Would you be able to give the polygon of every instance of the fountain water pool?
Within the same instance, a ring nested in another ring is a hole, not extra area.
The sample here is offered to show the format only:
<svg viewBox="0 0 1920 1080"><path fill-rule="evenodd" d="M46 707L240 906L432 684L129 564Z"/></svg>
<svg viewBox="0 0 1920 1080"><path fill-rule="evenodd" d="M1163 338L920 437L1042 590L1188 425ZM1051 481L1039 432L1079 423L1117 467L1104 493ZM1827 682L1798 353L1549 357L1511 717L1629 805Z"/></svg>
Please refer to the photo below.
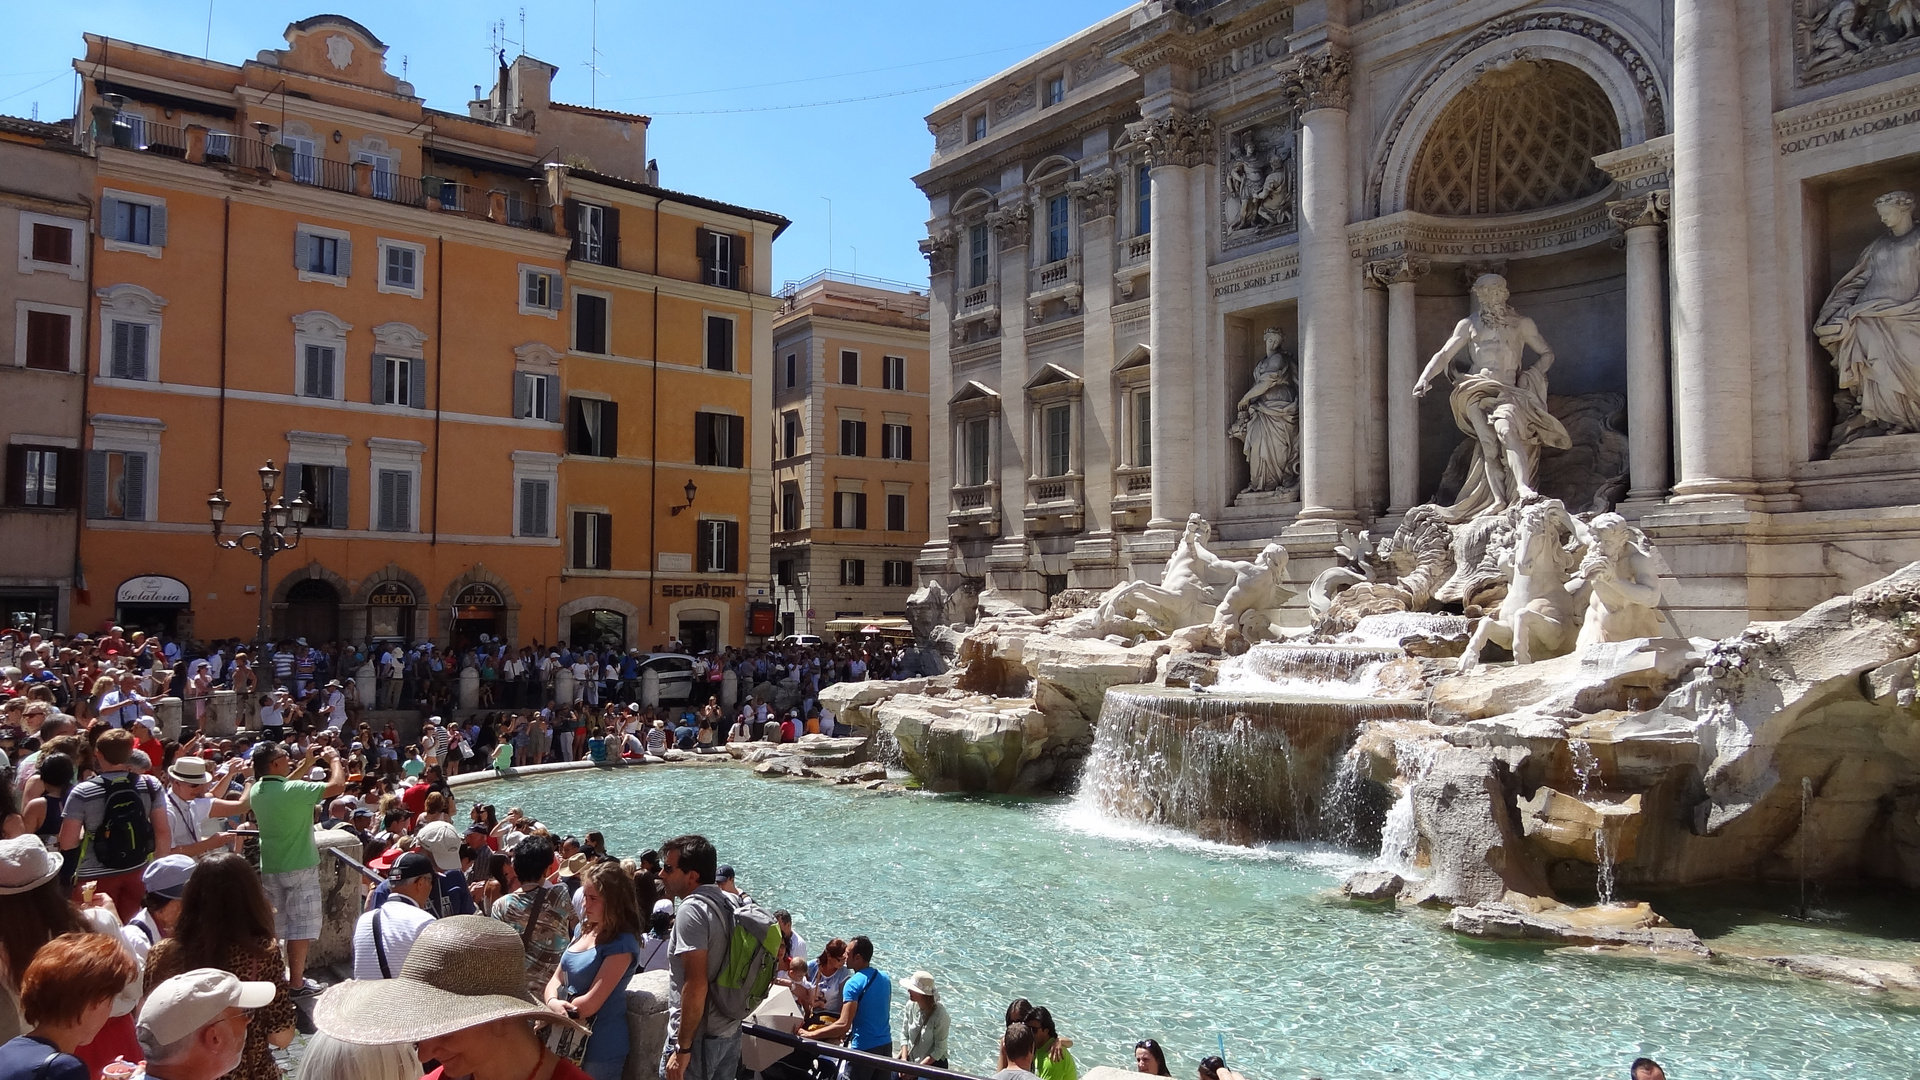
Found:
<svg viewBox="0 0 1920 1080"><path fill-rule="evenodd" d="M704 831L763 903L790 909L815 951L828 937L866 933L876 941L879 964L899 980L918 967L935 973L953 1015L953 1065L980 1076L991 1072L998 1014L1018 994L1051 1007L1083 1066L1128 1063L1137 1038L1159 1038L1180 1077L1224 1037L1229 1062L1259 1080L1304 1076L1407 1080L1501 1077L1573 1080L1619 1075L1641 1053L1661 1059L1675 1076L1755 1080L1843 1073L1859 1080L1908 1078L1920 1039L1920 1011L1793 978L1716 967L1464 942L1438 929L1438 913L1381 914L1329 898L1328 892L1365 858L1332 848L1292 844L1239 848L1192 840L1147 826L1115 825L1086 806L1057 800L882 795L760 779L730 768L692 768L563 775L485 785L472 796L518 806L573 833L603 827L615 851L636 852L681 831Z"/></svg>

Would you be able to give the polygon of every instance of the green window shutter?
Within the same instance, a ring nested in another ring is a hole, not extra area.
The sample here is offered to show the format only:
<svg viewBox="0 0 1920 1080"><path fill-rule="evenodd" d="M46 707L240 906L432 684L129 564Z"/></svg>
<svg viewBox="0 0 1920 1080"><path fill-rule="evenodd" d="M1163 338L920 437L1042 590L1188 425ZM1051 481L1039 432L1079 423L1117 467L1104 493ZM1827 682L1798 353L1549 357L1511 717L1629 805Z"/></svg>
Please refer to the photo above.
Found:
<svg viewBox="0 0 1920 1080"><path fill-rule="evenodd" d="M744 419L739 417L729 417L728 422L728 458L726 465L733 468L744 468L744 434L745 426Z"/></svg>
<svg viewBox="0 0 1920 1080"><path fill-rule="evenodd" d="M87 516L92 519L104 519L107 515L107 496L108 454L103 450L89 450L88 457L86 496Z"/></svg>
<svg viewBox="0 0 1920 1080"><path fill-rule="evenodd" d="M337 529L345 529L349 527L348 520L351 498L351 490L349 480L349 469L345 466L334 466L331 471L331 485L329 513L329 527Z"/></svg>
<svg viewBox="0 0 1920 1080"><path fill-rule="evenodd" d="M126 520L149 520L146 503L146 489L147 455L143 453L126 453L124 480L126 489L124 500Z"/></svg>
<svg viewBox="0 0 1920 1080"><path fill-rule="evenodd" d="M695 415L694 446L694 460L696 465L714 465L712 449L714 444L713 433L714 415L702 412Z"/></svg>

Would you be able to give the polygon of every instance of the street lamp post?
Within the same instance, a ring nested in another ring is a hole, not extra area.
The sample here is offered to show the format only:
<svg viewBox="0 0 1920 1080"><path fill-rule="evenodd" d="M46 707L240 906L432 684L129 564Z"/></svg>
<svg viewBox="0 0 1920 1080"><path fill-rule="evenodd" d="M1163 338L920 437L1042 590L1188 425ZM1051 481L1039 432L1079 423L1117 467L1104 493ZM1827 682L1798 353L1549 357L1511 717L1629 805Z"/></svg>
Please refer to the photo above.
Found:
<svg viewBox="0 0 1920 1080"><path fill-rule="evenodd" d="M312 506L300 493L290 505L275 495L281 473L270 460L258 471L263 501L260 529L245 532L233 539L222 539L223 524L231 502L225 497L223 488L219 488L206 500L216 545L226 550L237 548L253 553L259 559L260 575L258 590L259 599L255 642L256 651L265 646L270 634L269 566L272 559L278 552L296 549Z"/></svg>

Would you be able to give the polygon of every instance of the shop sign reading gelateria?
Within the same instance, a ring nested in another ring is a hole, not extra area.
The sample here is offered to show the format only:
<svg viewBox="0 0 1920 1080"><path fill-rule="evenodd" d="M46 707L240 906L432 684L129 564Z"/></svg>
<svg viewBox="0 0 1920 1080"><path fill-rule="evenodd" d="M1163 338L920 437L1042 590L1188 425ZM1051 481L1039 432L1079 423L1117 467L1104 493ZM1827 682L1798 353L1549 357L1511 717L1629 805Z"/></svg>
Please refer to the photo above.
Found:
<svg viewBox="0 0 1920 1080"><path fill-rule="evenodd" d="M694 584L683 584L663 583L660 587L660 595L664 597L685 598L705 598L724 599L738 597L738 586L734 585L703 583Z"/></svg>
<svg viewBox="0 0 1920 1080"><path fill-rule="evenodd" d="M410 588L398 582L387 582L376 588L368 597L368 605L373 606L414 606L415 600Z"/></svg>
<svg viewBox="0 0 1920 1080"><path fill-rule="evenodd" d="M190 591L184 583L175 578L155 575L129 579L118 588L115 601L124 604L171 604L184 605L190 603Z"/></svg>

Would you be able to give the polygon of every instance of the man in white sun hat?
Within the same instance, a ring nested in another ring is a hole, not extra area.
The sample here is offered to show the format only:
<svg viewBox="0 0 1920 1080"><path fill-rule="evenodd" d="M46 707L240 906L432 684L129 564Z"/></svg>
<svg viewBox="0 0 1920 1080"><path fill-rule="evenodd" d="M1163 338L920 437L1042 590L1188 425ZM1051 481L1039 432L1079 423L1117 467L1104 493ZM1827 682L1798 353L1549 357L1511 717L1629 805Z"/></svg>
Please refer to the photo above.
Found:
<svg viewBox="0 0 1920 1080"><path fill-rule="evenodd" d="M156 1080L214 1080L234 1070L241 1061L252 1011L272 1003L277 987L270 982L244 982L225 970L201 968L167 979L154 989L140 1010L135 1032L146 1057L147 1076Z"/></svg>

